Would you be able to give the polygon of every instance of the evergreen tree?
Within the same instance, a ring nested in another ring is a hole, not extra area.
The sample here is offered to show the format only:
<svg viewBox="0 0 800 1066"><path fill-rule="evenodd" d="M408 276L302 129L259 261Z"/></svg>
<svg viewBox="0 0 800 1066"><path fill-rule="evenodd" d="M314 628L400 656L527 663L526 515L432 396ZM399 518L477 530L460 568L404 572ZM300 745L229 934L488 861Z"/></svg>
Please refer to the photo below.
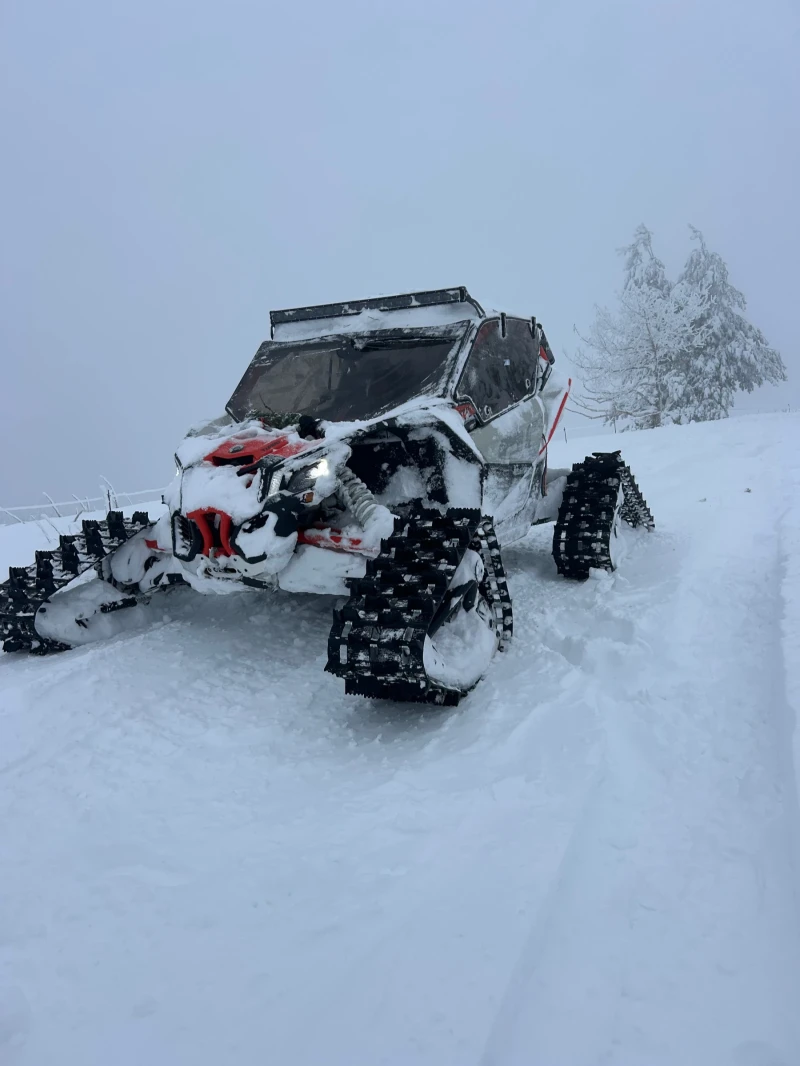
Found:
<svg viewBox="0 0 800 1066"><path fill-rule="evenodd" d="M685 420L707 420L728 417L737 391L751 391L766 382L775 383L786 380L786 370L779 353L769 346L762 332L745 318L746 303L744 295L729 282L727 266L718 253L709 251L700 231L690 226L692 237L699 245L691 254L673 292L676 303L693 316L691 343L685 351L686 377L681 403Z"/></svg>
<svg viewBox="0 0 800 1066"><path fill-rule="evenodd" d="M664 265L653 253L651 233L643 224L637 228L632 244L619 250L625 257L625 277L617 312L596 308L595 320L584 340L587 350L579 352L575 361L584 372L582 395L573 401L585 413L628 428L651 428L682 420L686 390L687 354L703 339L702 298L699 292L687 291L679 303L672 297L672 287L666 276Z"/></svg>
<svg viewBox="0 0 800 1066"><path fill-rule="evenodd" d="M665 296L669 294L672 286L666 276L664 263L655 256L652 247L652 234L644 224L640 224L635 231L633 244L619 249L619 254L625 255L625 279L623 285L623 291L634 289L651 289Z"/></svg>

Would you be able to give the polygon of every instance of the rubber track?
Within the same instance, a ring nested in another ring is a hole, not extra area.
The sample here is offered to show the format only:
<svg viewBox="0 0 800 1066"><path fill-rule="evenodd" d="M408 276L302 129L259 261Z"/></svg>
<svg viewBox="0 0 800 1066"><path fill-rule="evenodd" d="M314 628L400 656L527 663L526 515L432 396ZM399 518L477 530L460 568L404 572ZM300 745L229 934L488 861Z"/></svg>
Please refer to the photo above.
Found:
<svg viewBox="0 0 800 1066"><path fill-rule="evenodd" d="M498 637L498 650L505 650L513 634L513 615L511 599L501 555L500 546L496 536L492 517L483 517L479 525L470 547L481 555L484 566L484 575L480 590L485 599L491 604L495 619L495 626Z"/></svg>
<svg viewBox="0 0 800 1066"><path fill-rule="evenodd" d="M511 600L491 519L482 518L478 510L452 509L444 514L429 509L395 520L394 535L383 541L380 556L367 562L366 576L349 580L350 599L335 615L329 639L327 671L345 679L346 693L378 698L453 706L466 693L442 685L427 676L423 662L424 640L435 614L468 547L481 553L485 570L481 591L493 608L499 648L512 636Z"/></svg>
<svg viewBox="0 0 800 1066"><path fill-rule="evenodd" d="M35 631L34 620L37 610L53 595L91 567L97 567L103 559L140 530L151 524L148 514L142 511L135 512L129 520L120 511L110 511L104 521L83 520L81 534L60 535L58 549L36 551L34 564L27 567L11 567L7 581L0 584L0 641L5 652L26 651L37 654L66 650L70 645L42 638ZM128 605L126 601L116 601L107 609L116 609ZM131 597L132 604L137 598Z"/></svg>
<svg viewBox="0 0 800 1066"><path fill-rule="evenodd" d="M568 578L587 579L591 568L612 570L610 544L616 513L631 526L643 526L650 532L655 526L653 516L628 466L623 463L619 452L607 453L596 452L580 463L574 464L567 481L554 532L553 552L558 572Z"/></svg>

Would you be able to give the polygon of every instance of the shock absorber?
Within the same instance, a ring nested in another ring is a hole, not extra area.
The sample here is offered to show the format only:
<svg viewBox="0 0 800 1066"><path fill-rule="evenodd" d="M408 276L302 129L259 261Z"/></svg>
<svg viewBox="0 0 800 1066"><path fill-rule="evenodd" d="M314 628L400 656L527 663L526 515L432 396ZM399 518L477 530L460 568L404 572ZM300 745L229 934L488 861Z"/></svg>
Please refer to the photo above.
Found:
<svg viewBox="0 0 800 1066"><path fill-rule="evenodd" d="M339 473L339 484L340 492L343 502L353 514L362 527L366 528L374 514L377 504L374 496L362 480L351 470L347 466L343 466Z"/></svg>

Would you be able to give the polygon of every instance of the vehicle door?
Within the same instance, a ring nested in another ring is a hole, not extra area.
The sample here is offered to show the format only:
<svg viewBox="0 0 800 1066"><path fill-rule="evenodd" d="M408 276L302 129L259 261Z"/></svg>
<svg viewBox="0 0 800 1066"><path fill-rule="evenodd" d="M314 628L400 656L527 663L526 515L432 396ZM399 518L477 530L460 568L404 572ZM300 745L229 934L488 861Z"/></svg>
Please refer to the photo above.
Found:
<svg viewBox="0 0 800 1066"><path fill-rule="evenodd" d="M471 402L477 413L477 424L470 434L488 465L484 493L484 511L506 526L506 542L527 531L539 492L540 471L543 461L540 456L545 426L542 408L536 397L540 361L532 321L502 316L481 323L457 389L458 400Z"/></svg>

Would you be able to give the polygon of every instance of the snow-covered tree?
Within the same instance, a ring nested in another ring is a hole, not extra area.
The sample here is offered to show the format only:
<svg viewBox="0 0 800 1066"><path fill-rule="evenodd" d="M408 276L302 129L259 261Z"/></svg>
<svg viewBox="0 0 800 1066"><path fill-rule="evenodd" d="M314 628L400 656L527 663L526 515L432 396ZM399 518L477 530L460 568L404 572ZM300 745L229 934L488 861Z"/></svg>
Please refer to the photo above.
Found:
<svg viewBox="0 0 800 1066"><path fill-rule="evenodd" d="M672 286L667 278L663 262L655 256L652 247L652 234L644 224L640 224L635 231L633 243L618 250L620 255L625 255L625 279L623 285L623 292L632 289L651 289L664 295L668 295Z"/></svg>
<svg viewBox="0 0 800 1066"><path fill-rule="evenodd" d="M744 314L746 303L744 295L729 282L727 266L718 253L709 251L700 231L690 226L692 237L700 245L692 251L672 294L675 301L681 308L690 308L694 326L692 345L687 351L685 388L682 401L684 420L707 420L728 417L737 391L750 391L766 382L775 383L786 380L786 370L779 353L769 346L762 332L748 321Z"/></svg>
<svg viewBox="0 0 800 1066"><path fill-rule="evenodd" d="M751 391L762 383L784 381L787 375L779 353L768 345L764 335L745 318L745 296L729 283L727 266L718 254L709 251L699 230L689 227L700 246L692 252L676 285L671 285L662 262L653 253L651 232L642 224L636 230L633 243L619 251L625 258L625 274L617 309L596 308L595 318L575 359L584 376L574 404L586 414L626 428L650 428L665 424L721 418L729 415L737 390Z"/></svg>
<svg viewBox="0 0 800 1066"><path fill-rule="evenodd" d="M574 402L585 414L628 427L650 428L682 420L686 389L687 356L701 340L704 329L702 297L698 291L684 293L680 302L675 300L663 264L653 253L651 232L642 224L636 231L633 244L619 250L625 257L625 278L616 312L597 307L594 323L583 339L586 349L578 352L575 361L584 374L581 393Z"/></svg>

